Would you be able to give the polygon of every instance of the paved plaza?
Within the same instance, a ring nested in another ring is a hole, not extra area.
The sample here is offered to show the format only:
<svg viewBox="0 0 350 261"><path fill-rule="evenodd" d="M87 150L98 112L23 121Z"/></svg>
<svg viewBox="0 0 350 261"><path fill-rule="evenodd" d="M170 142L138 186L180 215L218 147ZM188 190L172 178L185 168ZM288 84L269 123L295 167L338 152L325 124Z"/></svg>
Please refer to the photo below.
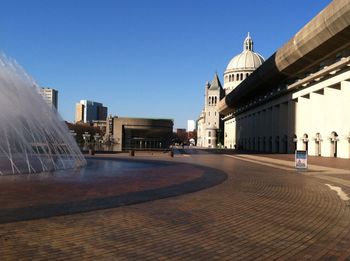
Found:
<svg viewBox="0 0 350 261"><path fill-rule="evenodd" d="M1 260L268 260L279 259L302 260L350 260L350 207L348 197L350 190L350 161L336 159L310 158L309 172L295 172L292 160L294 156L282 155L219 154L204 150L182 149L176 151L174 159L165 154L138 153L132 158L122 154L107 156L114 159L149 160L167 163L160 168L141 168L114 179L112 174L102 176L101 181L97 175L91 179L65 177L45 178L28 178L29 182L19 178L0 177L1 195L0 215L10 209L9 202L16 205L17 211L33 206L44 212L50 201L61 211L67 203L98 199L101 204L133 192L162 191L158 197L145 202L128 202L124 205L107 205L103 210L94 205L85 211L79 208L72 214L61 212L40 218L40 215L26 216L25 220L15 221L15 211L0 223L0 250ZM177 194L167 195L164 191L175 186ZM209 177L220 176L220 179L201 179L210 172ZM35 192L31 198L15 194L22 193L29 195L31 191ZM195 187L193 191L187 190L189 184ZM48 183L48 188L42 185Z"/></svg>

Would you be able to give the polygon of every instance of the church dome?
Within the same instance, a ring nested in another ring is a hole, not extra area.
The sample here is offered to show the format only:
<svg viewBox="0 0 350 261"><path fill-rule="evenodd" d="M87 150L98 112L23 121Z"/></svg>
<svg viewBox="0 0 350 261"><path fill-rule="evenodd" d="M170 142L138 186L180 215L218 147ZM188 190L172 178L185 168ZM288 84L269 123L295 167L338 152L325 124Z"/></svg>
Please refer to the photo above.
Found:
<svg viewBox="0 0 350 261"><path fill-rule="evenodd" d="M253 51L253 41L248 32L248 35L244 41L243 48L243 52L237 55L233 58L231 60L228 65L226 69L226 71L233 71L249 69L250 70L254 70L260 66L264 61L264 58L259 54Z"/></svg>

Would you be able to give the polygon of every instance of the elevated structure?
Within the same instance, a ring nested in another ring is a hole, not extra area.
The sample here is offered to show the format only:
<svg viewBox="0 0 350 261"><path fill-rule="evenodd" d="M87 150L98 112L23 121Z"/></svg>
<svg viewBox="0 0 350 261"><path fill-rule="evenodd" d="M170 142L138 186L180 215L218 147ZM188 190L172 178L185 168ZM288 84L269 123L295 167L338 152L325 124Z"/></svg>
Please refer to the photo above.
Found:
<svg viewBox="0 0 350 261"><path fill-rule="evenodd" d="M331 156L350 158L350 124L348 120L350 116L350 2L346 0L334 0L322 11L306 25L289 41L268 59L247 78L223 99L218 103L218 109L222 115L233 115L232 120L236 123L235 134L235 143L237 147L246 150L282 153L292 153L296 149L306 149L310 155Z"/></svg>

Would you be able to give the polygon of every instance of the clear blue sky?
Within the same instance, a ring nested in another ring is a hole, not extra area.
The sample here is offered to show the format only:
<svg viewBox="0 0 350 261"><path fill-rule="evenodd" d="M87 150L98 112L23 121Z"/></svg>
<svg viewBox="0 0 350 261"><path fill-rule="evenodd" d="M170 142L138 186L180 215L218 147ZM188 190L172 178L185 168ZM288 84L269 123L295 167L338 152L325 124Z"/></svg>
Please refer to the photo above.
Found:
<svg viewBox="0 0 350 261"><path fill-rule="evenodd" d="M0 31L0 49L8 56L17 60L40 85L54 88L59 91L59 111L65 120L74 121L75 103L82 99L88 99L100 102L109 108L109 114L121 116L168 118L174 119L176 128L186 127L188 119L197 119L203 106L204 85L207 80L211 80L217 70L222 82L222 75L230 59L242 51L242 43L249 30L254 41L255 50L267 58L279 48L320 11L332 1L328 0L307 1L303 0L252 0L248 1L224 0L1 0Z"/></svg>

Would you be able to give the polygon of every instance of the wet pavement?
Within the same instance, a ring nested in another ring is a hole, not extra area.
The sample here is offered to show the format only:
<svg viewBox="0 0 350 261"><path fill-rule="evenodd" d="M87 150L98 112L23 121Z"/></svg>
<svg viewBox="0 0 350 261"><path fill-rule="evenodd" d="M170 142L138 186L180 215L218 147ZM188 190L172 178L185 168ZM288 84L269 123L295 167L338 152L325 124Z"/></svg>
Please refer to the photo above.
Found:
<svg viewBox="0 0 350 261"><path fill-rule="evenodd" d="M0 176L0 223L56 216L122 206L179 195L192 192L219 184L225 180L227 176L222 172L205 167L201 167L183 163L175 163L122 159L100 158L88 158L86 167L78 169L56 171L47 173L24 175L14 175Z"/></svg>
<svg viewBox="0 0 350 261"><path fill-rule="evenodd" d="M348 162L340 163L333 161L329 165L319 163L330 159L316 159L310 172L301 173L294 170L291 161L284 155L254 155L247 157L243 155L228 153L219 154L203 151L185 149L177 151L173 159L164 155L138 154L131 160L167 161L175 176L188 171L209 167L228 174L227 180L215 186L191 193L125 206L104 209L69 215L0 224L0 248L2 260L92 260L264 260L284 259L299 260L350 260L350 211L349 202L341 198L339 191L346 192L349 187L345 181L350 173L346 167ZM159 178L168 179L168 169L159 170ZM126 159L127 155L111 155L108 157ZM2 187L2 196L6 196L6 187ZM103 195L103 186L98 190L99 196ZM67 195L63 198L69 199L73 196L66 191ZM140 182L147 182L147 178Z"/></svg>

